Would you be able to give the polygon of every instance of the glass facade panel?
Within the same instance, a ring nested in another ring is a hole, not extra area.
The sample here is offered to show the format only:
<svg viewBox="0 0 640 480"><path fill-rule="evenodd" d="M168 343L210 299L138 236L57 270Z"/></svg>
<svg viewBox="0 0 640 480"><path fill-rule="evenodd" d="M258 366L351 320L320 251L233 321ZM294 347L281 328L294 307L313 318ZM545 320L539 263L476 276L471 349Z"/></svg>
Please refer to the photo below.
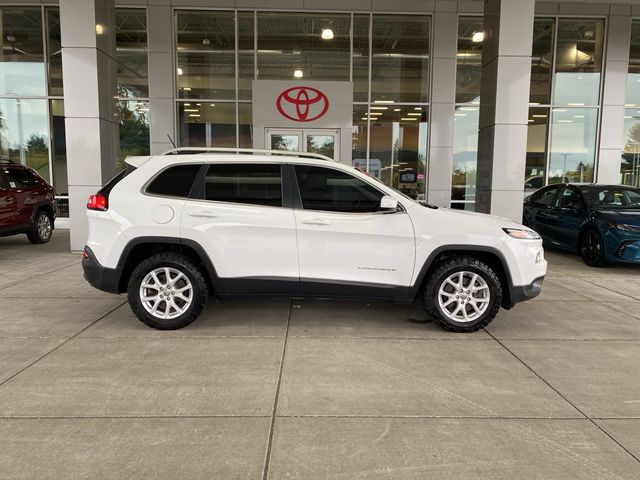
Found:
<svg viewBox="0 0 640 480"><path fill-rule="evenodd" d="M149 135L149 102L145 100L125 100L119 102L118 110L120 121L119 135L120 141L120 157L121 163L127 156L146 155L150 154Z"/></svg>
<svg viewBox="0 0 640 480"><path fill-rule="evenodd" d="M554 104L571 106L598 105L604 38L604 20L598 19L567 19L561 18L558 23L555 69Z"/></svg>
<svg viewBox="0 0 640 480"><path fill-rule="evenodd" d="M370 139L369 174L379 179L385 184L397 189L415 199L424 200L426 173L428 118L428 107L413 105L391 106L374 106L370 110ZM379 169L379 175L374 173Z"/></svg>
<svg viewBox="0 0 640 480"><path fill-rule="evenodd" d="M9 95L26 95L45 96L47 92L47 87L43 48L43 32L42 11L40 7L0 7L1 26L0 45L2 53L0 57L0 94Z"/></svg>
<svg viewBox="0 0 640 480"><path fill-rule="evenodd" d="M67 162L66 155L64 105L63 100L56 99L50 101L51 146L52 150L51 156L52 160L53 184L56 196L68 196ZM68 213L60 216L67 217Z"/></svg>
<svg viewBox="0 0 640 480"><path fill-rule="evenodd" d="M534 22L531 67L530 102L533 104L549 104L551 99L552 72L554 43L555 19L536 18Z"/></svg>
<svg viewBox="0 0 640 480"><path fill-rule="evenodd" d="M457 58L456 73L456 103L478 102L480 95L480 89L482 62L482 42L484 38L482 17L463 17L459 19L458 30Z"/></svg>
<svg viewBox="0 0 640 480"><path fill-rule="evenodd" d="M592 182L594 170L596 134L598 111L594 108L553 108L552 112L551 125L551 135L548 176L548 184L566 182Z"/></svg>
<svg viewBox="0 0 640 480"><path fill-rule="evenodd" d="M253 148L253 138L252 115L252 104L248 103L238 103L239 142L238 146L241 148Z"/></svg>
<svg viewBox="0 0 640 480"><path fill-rule="evenodd" d="M640 109L637 108L633 109L626 109L624 119L624 138L621 168L621 183L640 187Z"/></svg>
<svg viewBox="0 0 640 480"><path fill-rule="evenodd" d="M545 185L545 169L549 120L549 108L536 107L529 109L529 124L527 138L527 147L525 177L524 189L527 196Z"/></svg>
<svg viewBox="0 0 640 480"><path fill-rule="evenodd" d="M367 171L367 149L368 127L368 105L353 105L353 112L352 141L352 166L363 171ZM380 174L380 165L369 165L369 170L370 174L378 178Z"/></svg>
<svg viewBox="0 0 640 480"><path fill-rule="evenodd" d="M350 77L350 15L346 14L284 13L278 12L257 12L258 30L258 79L288 79L297 78L308 80L339 80L348 81Z"/></svg>
<svg viewBox="0 0 640 480"><path fill-rule="evenodd" d="M238 12L237 16L238 20L238 99L249 100L252 98L252 82L255 77L255 47L254 24L254 12Z"/></svg>
<svg viewBox="0 0 640 480"><path fill-rule="evenodd" d="M47 31L47 51L48 71L49 95L54 96L63 96L62 58L62 52L60 32L60 17L58 8L45 8Z"/></svg>
<svg viewBox="0 0 640 480"><path fill-rule="evenodd" d="M369 45L370 15L359 15L357 14L353 16L353 55L352 60L353 80L354 102L368 102L369 84Z"/></svg>
<svg viewBox="0 0 640 480"><path fill-rule="evenodd" d="M148 64L147 41L146 13L145 9L127 9L116 9L115 21L116 25L116 58L118 65L117 72L118 94L121 97L145 98L149 96L148 81Z"/></svg>
<svg viewBox="0 0 640 480"><path fill-rule="evenodd" d="M457 106L454 115L454 133L452 183L452 206L459 208L473 210L475 201L476 183L479 116L479 107L471 104ZM463 204L454 205L459 202Z"/></svg>
<svg viewBox="0 0 640 480"><path fill-rule="evenodd" d="M178 107L179 133L179 146L184 147L236 147L236 126L235 103L215 103L205 102L201 103L187 102L179 102Z"/></svg>
<svg viewBox="0 0 640 480"><path fill-rule="evenodd" d="M45 179L50 180L49 161L49 131L46 99L0 99L0 159L10 161L31 167L39 173Z"/></svg>
<svg viewBox="0 0 640 480"><path fill-rule="evenodd" d="M235 76L235 12L223 11L178 11L177 16L177 82L179 98L208 99L234 99L236 95Z"/></svg>
<svg viewBox="0 0 640 480"><path fill-rule="evenodd" d="M427 102L429 89L429 61L430 17L426 16L392 15L374 15L372 29L372 48L371 101L376 102Z"/></svg>

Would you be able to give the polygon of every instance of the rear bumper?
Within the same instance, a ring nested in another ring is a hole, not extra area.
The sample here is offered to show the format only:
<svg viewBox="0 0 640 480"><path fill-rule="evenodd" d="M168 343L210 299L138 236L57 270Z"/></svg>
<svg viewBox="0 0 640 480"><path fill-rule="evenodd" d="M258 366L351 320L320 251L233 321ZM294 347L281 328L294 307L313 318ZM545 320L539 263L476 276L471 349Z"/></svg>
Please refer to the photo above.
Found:
<svg viewBox="0 0 640 480"><path fill-rule="evenodd" d="M84 277L93 287L103 291L116 294L120 293L119 288L120 272L116 269L112 269L104 267L98 262L90 247L85 247L82 262Z"/></svg>
<svg viewBox="0 0 640 480"><path fill-rule="evenodd" d="M535 279L531 284L522 286L512 286L510 290L511 302L511 306L525 301L530 300L536 297L540 294L543 282L545 277L542 276Z"/></svg>

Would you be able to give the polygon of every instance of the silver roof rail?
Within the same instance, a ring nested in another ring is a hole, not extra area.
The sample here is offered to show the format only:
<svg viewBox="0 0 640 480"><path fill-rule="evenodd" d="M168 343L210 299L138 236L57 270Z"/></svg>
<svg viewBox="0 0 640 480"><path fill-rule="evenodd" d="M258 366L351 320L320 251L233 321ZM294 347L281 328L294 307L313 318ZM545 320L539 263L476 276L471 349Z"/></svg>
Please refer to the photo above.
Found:
<svg viewBox="0 0 640 480"><path fill-rule="evenodd" d="M181 147L168 150L160 154L161 155L195 154L210 153L243 153L277 155L291 156L313 158L333 162L337 162L337 161L326 156L317 153L275 150L242 148L224 147Z"/></svg>

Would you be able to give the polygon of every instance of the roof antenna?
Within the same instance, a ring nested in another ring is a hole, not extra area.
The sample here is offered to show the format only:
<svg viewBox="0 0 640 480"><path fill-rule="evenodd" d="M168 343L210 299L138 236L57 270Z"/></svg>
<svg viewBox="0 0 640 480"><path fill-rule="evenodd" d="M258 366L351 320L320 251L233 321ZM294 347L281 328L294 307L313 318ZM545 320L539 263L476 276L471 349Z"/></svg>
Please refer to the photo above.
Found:
<svg viewBox="0 0 640 480"><path fill-rule="evenodd" d="M175 143L169 134L167 132L167 135L166 135L168 138L174 149L175 147L176 149L176 145Z"/></svg>

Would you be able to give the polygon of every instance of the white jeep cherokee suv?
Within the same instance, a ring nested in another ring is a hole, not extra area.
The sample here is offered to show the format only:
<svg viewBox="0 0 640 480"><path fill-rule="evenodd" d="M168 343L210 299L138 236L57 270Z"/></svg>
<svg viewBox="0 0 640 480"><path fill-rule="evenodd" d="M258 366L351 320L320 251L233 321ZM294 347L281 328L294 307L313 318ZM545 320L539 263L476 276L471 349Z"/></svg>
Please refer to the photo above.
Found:
<svg viewBox="0 0 640 480"><path fill-rule="evenodd" d="M501 308L538 296L547 267L540 238L534 231L503 218L422 205L355 169L323 157L306 154L218 152L178 149L162 155L127 158L128 167L88 200L89 237L83 256L84 277L96 288L113 293L127 292L130 306L142 322L156 329L179 329L197 319L210 295L269 295L380 298L410 304L420 295L429 318L450 331L475 331L489 324Z"/></svg>

